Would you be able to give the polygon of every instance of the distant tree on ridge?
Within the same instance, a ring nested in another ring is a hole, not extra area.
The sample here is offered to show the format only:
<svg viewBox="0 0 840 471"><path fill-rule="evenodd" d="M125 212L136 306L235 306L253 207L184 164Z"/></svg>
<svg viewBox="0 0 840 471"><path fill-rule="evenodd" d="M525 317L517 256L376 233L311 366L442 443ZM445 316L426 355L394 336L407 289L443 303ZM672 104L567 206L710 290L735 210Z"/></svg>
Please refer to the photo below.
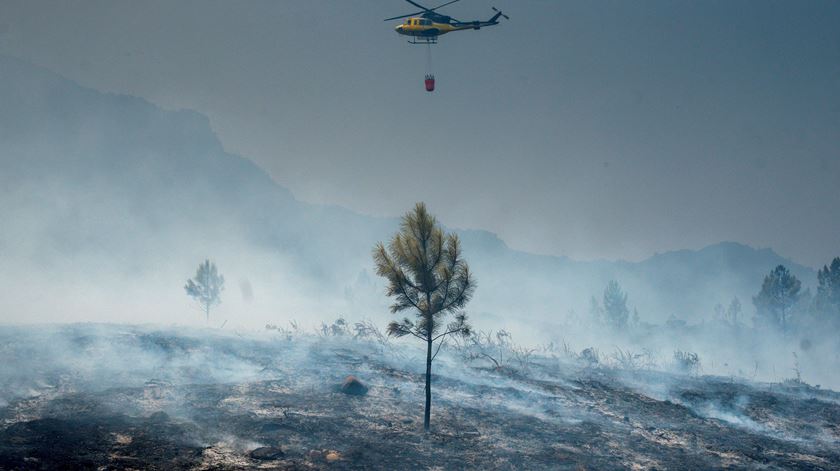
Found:
<svg viewBox="0 0 840 471"><path fill-rule="evenodd" d="M782 332L786 332L790 321L789 316L792 308L800 298L801 283L784 265L780 265L775 268L765 277L760 292L753 299L753 303L756 309L757 319L761 323L779 328Z"/></svg>
<svg viewBox="0 0 840 471"><path fill-rule="evenodd" d="M629 310L627 306L627 300L628 296L621 288L617 281L611 280L605 288L603 296L603 312L607 322L611 326L618 329L626 327L628 322L629 314Z"/></svg>
<svg viewBox="0 0 840 471"><path fill-rule="evenodd" d="M224 289L224 277L219 273L215 264L206 259L198 268L195 277L188 280L184 288L187 294L194 299L205 314L207 322L209 320L209 314L212 307L221 303L221 293Z"/></svg>
<svg viewBox="0 0 840 471"><path fill-rule="evenodd" d="M820 314L826 316L833 322L840 322L840 257L835 257L829 265L825 266L818 271L818 283L816 299L815 300L817 308Z"/></svg>
<svg viewBox="0 0 840 471"><path fill-rule="evenodd" d="M740 315L742 310L742 306L740 301L737 296L732 299L726 311L726 320L734 326L738 325Z"/></svg>

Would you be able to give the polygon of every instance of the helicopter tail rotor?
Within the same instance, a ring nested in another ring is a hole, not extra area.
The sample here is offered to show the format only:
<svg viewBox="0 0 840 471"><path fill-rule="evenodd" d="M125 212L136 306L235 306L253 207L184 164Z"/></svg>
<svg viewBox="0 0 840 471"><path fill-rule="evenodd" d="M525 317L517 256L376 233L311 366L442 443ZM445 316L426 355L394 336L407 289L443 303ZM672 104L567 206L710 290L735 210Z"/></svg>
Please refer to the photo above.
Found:
<svg viewBox="0 0 840 471"><path fill-rule="evenodd" d="M510 20L510 17L499 10L495 7L491 7L496 13L495 19L497 20L500 16L506 18L504 19Z"/></svg>

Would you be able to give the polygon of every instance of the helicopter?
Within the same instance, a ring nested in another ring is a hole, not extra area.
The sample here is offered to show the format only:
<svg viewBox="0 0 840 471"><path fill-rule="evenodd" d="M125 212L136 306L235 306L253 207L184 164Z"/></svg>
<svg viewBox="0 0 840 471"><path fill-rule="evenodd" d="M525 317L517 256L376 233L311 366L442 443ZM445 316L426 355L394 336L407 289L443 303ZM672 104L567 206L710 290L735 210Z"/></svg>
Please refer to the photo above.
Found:
<svg viewBox="0 0 840 471"><path fill-rule="evenodd" d="M436 11L461 0L453 0L433 8L428 8L412 0L404 0L422 10L417 12L385 19L384 21L389 21L406 18L403 23L395 27L396 32L401 35L411 36L410 44L436 44L439 36L453 31L474 30L499 24L499 18L503 17L509 21L509 17L494 7L495 15L487 21L461 21L449 16L440 14Z"/></svg>

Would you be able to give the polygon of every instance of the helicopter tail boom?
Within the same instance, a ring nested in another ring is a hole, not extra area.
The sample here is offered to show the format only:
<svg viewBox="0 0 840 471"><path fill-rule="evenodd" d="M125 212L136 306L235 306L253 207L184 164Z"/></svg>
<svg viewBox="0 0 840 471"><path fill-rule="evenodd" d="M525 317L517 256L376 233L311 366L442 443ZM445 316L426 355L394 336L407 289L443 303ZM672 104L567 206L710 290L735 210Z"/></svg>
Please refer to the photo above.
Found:
<svg viewBox="0 0 840 471"><path fill-rule="evenodd" d="M459 30L468 29L479 29L483 27L498 25L499 23L499 19L502 17L509 20L509 16L505 14L501 11L494 7L491 8L496 12L493 17L486 21L479 21L463 22L457 21L450 24Z"/></svg>

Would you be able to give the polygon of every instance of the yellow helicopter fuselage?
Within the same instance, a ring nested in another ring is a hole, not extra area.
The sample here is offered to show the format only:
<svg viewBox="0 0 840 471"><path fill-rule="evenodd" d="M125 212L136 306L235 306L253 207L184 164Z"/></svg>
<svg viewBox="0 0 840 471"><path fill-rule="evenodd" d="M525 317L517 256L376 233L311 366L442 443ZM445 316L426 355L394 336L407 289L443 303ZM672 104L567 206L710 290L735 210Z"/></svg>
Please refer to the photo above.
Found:
<svg viewBox="0 0 840 471"><path fill-rule="evenodd" d="M418 37L436 37L450 32L469 29L479 29L473 25L459 25L457 26L445 23L438 23L428 19L419 17L406 19L404 23L395 27L396 32L402 35Z"/></svg>

